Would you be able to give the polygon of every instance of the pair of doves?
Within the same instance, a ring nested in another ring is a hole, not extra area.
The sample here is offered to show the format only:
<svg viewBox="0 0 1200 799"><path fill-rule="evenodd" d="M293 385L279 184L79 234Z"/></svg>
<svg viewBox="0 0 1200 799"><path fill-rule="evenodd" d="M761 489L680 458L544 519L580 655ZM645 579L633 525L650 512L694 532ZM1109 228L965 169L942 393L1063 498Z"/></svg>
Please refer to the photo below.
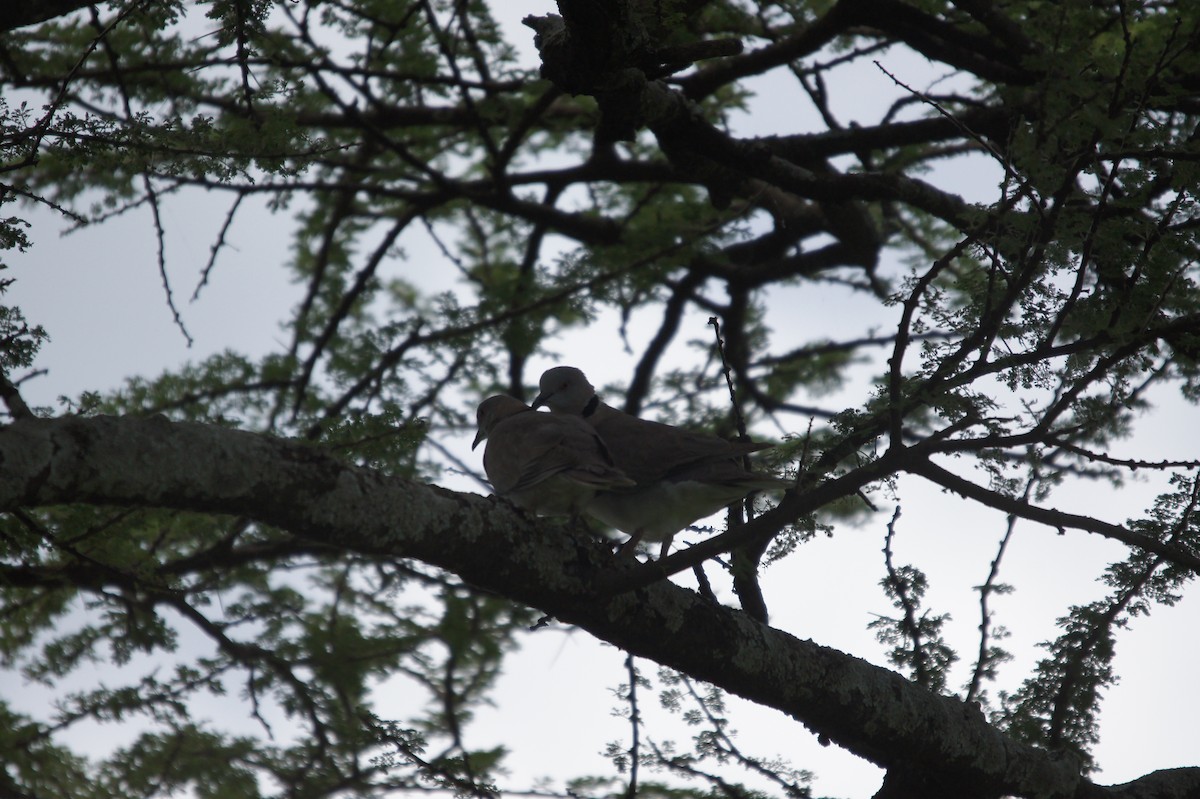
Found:
<svg viewBox="0 0 1200 799"><path fill-rule="evenodd" d="M748 471L740 463L742 455L767 448L770 444L734 442L629 415L600 401L582 370L561 365L544 372L539 383L540 392L531 407L512 397L498 394L483 401L477 409L478 432L472 447L488 440L482 463L496 494L529 511L544 515L588 515L631 536L622 550L631 554L639 541L663 541L660 557L666 556L674 533L755 491L790 489L792 481ZM535 412L545 404L552 413Z"/></svg>

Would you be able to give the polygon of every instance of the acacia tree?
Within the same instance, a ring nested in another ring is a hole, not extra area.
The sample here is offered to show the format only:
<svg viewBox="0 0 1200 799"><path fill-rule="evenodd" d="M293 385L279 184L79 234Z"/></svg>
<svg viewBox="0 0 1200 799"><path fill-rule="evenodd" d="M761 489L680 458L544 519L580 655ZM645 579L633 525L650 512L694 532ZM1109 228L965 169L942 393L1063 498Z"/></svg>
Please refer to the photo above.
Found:
<svg viewBox="0 0 1200 799"><path fill-rule="evenodd" d="M198 190L228 205L206 272L220 269L239 220L260 197L296 221L292 273L306 287L282 350L257 360L231 352L58 410L27 407L20 385L46 332L11 307L3 315L6 424L0 432L2 646L5 667L61 693L40 715L2 702L0 796L222 795L374 795L405 788L495 794L505 752L471 746L464 730L530 625L567 624L667 668L667 702L693 702L697 749L614 748L615 771L575 783L572 792L745 795L748 768L775 794L808 795L804 772L747 757L726 737L722 691L771 707L887 772L878 796L1185 796L1200 791L1200 770L1181 768L1102 788L1090 778L1101 694L1113 683L1116 631L1133 615L1175 600L1199 565L1196 461L1148 462L1120 454L1134 418L1160 386L1196 401L1200 314L1195 257L1200 14L1193 3L873 2L567 1L525 20L541 64L520 63L485 4L466 0L9 3L0 13L6 201L37 202L81 224L144 211L161 243L168 237L159 209ZM560 335L637 316L658 320L621 387L626 410L727 432L768 419L792 435L775 453L797 484L774 505L731 510L725 530L654 564L617 558L586 529L429 484L448 466L471 472L448 445L481 397L502 390L525 399ZM1128 555L1105 571L1106 598L1062 609L1061 633L1017 689L995 696L987 690L1005 656L987 611L1002 556L980 590L984 619L963 687L939 616L923 607L924 572L888 559L880 580L898 615L875 622L891 670L773 628L756 577L765 564L782 570L818 532L837 537L904 476L919 478L1049 534L1072 531L1120 542ZM772 295L830 285L875 303L886 327L792 344L768 323ZM837 113L847 70L910 52L927 58L939 80L911 89L852 125ZM1134 471L1161 473L1165 489L1151 509L1115 516L1054 510L1046 498L1067 481L1119 482ZM752 87L812 108L823 129L744 130ZM932 174L965 159L990 165L997 189L989 202L967 202ZM427 691L428 703L403 718L376 704L375 686L399 676ZM718 326L721 348L665 359L696 313ZM71 748L72 730L130 721L130 740L96 752ZM811 400L861 368L872 387L846 404L824 406ZM207 696L239 696L246 726L224 725L201 712ZM118 664L119 683L72 688L95 662ZM707 579L728 573L741 608L718 603ZM401 249L426 237L441 261L412 263ZM7 248L31 246L13 210L4 226ZM635 734L640 673L631 664L626 692ZM434 270L455 276L452 292L424 289ZM696 587L668 579L693 569Z"/></svg>

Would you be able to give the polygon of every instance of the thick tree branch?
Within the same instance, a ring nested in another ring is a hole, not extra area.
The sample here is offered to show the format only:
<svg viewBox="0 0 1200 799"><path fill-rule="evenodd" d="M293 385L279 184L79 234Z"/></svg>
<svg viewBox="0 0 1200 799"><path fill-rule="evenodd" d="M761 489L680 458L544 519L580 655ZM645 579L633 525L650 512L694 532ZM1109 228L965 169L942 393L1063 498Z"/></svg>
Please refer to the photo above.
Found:
<svg viewBox="0 0 1200 799"><path fill-rule="evenodd" d="M160 507L241 515L290 530L303 538L363 552L413 558L453 571L471 583L538 608L618 646L795 717L813 731L888 769L906 764L937 775L943 785L972 785L990 795L1074 796L1081 783L1077 763L1010 739L988 724L975 707L925 691L886 669L756 623L740 612L712 605L695 593L664 581L621 595L598 596L593 588L602 578L635 568L552 521L532 522L506 505L345 465L308 446L255 434L157 418L72 418L21 420L0 431L0 509L71 503Z"/></svg>
<svg viewBox="0 0 1200 799"><path fill-rule="evenodd" d="M91 0L7 0L0 8L0 33L39 23L83 9L93 4Z"/></svg>

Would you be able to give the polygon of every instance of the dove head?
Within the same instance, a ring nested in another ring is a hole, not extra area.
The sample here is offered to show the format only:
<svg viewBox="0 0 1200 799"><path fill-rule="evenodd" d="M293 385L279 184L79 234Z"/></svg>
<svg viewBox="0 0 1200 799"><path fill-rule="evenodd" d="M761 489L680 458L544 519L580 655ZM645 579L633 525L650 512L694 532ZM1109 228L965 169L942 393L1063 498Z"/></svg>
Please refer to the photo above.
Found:
<svg viewBox="0 0 1200 799"><path fill-rule="evenodd" d="M539 394L531 405L535 409L544 405L554 412L575 415L583 415L585 410L595 399L595 390L581 370L568 366L558 366L545 371L539 381Z"/></svg>
<svg viewBox="0 0 1200 799"><path fill-rule="evenodd" d="M530 410L524 403L517 399L507 395L495 395L484 400L477 408L477 433L471 447L473 451L491 432L500 421L515 414Z"/></svg>

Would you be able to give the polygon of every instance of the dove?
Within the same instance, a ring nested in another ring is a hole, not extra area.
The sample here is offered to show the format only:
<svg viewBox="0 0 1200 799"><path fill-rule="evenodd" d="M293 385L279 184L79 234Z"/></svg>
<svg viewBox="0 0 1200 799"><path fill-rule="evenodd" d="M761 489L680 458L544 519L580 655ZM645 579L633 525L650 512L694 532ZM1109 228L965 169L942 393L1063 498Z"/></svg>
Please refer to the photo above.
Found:
<svg viewBox="0 0 1200 799"><path fill-rule="evenodd" d="M576 417L537 413L519 400L505 395L496 395L484 400L477 408L478 432L471 447L475 449L484 439L488 441L483 457L484 468L497 496L507 499L520 507L541 515L569 515L576 518L599 490L635 486L635 482L613 466L612 459L593 427Z"/></svg>
<svg viewBox="0 0 1200 799"><path fill-rule="evenodd" d="M549 407L552 416L584 419L595 429L611 455L613 462L637 486L626 489L607 489L596 494L584 512L631 536L623 551L631 552L639 540L662 541L660 557L665 557L675 533L699 519L709 516L754 491L767 490L783 491L793 486L789 480L747 471L740 463L741 456L773 445L748 442L729 442L721 438L631 416L600 401L582 370L563 365L544 372L532 408Z"/></svg>

